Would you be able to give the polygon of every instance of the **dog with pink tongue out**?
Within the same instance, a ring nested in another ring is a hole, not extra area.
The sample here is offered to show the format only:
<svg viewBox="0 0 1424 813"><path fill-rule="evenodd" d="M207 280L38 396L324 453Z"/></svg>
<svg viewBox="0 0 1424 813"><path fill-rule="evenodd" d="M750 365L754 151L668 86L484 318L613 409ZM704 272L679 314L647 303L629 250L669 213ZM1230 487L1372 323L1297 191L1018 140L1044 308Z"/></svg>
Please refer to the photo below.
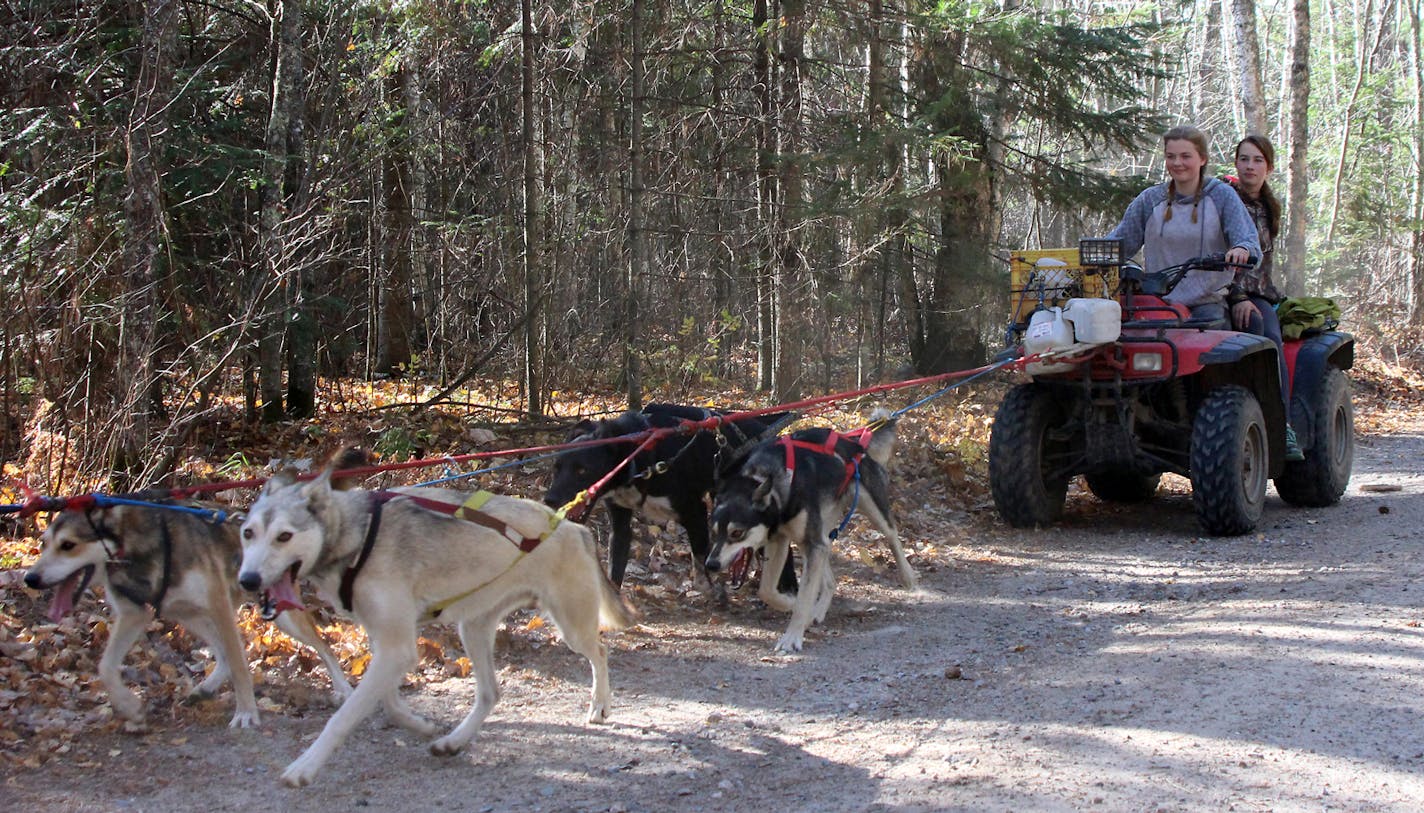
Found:
<svg viewBox="0 0 1424 813"><path fill-rule="evenodd" d="M142 701L121 679L122 662L154 617L175 622L202 641L214 655L215 667L190 695L195 698L212 697L230 679L237 707L229 725L234 728L251 728L260 722L237 611L245 596L237 581L236 563L241 555L236 522L214 523L196 515L155 506L122 505L61 512L55 515L41 537L41 555L23 578L29 588L54 590L47 616L51 622L61 623L91 585L102 587L112 616L108 639L97 670L115 712L124 720L125 731L138 732L146 728ZM338 701L352 692L338 661L293 592L277 605L289 609L275 616L276 625L294 639L313 648L323 661Z"/></svg>

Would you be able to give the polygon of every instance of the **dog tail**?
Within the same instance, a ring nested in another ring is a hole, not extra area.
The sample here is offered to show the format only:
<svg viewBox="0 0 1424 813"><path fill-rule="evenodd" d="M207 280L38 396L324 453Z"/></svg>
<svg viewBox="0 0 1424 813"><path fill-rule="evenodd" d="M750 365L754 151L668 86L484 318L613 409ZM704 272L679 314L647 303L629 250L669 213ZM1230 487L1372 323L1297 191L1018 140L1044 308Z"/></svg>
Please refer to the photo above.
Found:
<svg viewBox="0 0 1424 813"><path fill-rule="evenodd" d="M572 523L565 523L577 529L582 535L586 548L592 556L593 567L599 584L600 598L599 614L600 628L604 630L617 631L629 628L638 622L638 614L625 603L599 562L592 532L585 526Z"/></svg>
<svg viewBox="0 0 1424 813"><path fill-rule="evenodd" d="M872 433L867 452L870 457L882 466L887 466L896 440L896 426L898 419L893 417L887 409L877 408L871 415L871 424L876 427Z"/></svg>
<svg viewBox="0 0 1424 813"><path fill-rule="evenodd" d="M638 622L637 613L624 602L620 595L600 566L599 570L600 592L600 628L606 630L617 631L629 628Z"/></svg>

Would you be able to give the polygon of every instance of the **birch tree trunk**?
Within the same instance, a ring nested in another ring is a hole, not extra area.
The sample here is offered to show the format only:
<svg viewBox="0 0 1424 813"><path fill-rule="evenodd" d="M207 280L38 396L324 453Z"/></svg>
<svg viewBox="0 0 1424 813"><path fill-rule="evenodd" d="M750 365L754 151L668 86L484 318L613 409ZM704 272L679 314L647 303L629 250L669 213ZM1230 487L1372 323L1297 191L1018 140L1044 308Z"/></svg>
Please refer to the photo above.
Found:
<svg viewBox="0 0 1424 813"><path fill-rule="evenodd" d="M1374 0L1366 0L1364 14L1357 19L1362 21L1363 28L1358 32L1355 57L1357 62L1355 80L1343 113L1339 143L1339 154L1336 160L1330 205L1330 214L1326 238L1332 245L1335 239L1342 198L1342 184L1356 121L1357 106L1367 73L1370 49L1366 47L1370 22L1374 16Z"/></svg>
<svg viewBox="0 0 1424 813"><path fill-rule="evenodd" d="M1261 72L1259 42L1256 23L1256 10L1254 0L1230 0L1234 35L1233 62L1237 73L1240 91L1239 102L1248 132L1264 135L1268 134Z"/></svg>
<svg viewBox="0 0 1424 813"><path fill-rule="evenodd" d="M1200 0L1198 15L1201 20L1195 47L1190 49L1196 58L1193 74L1189 81L1189 96L1192 121L1205 123L1221 113L1209 90L1219 85L1221 49L1215 45L1222 40L1221 26L1222 3L1212 0ZM1154 99L1153 104L1160 103Z"/></svg>
<svg viewBox="0 0 1424 813"><path fill-rule="evenodd" d="M125 229L122 247L126 292L121 327L121 354L118 368L127 387L115 405L118 431L113 434L113 468L130 473L152 459L153 419L162 409L159 370L164 350L160 336L161 299L160 292L168 230L162 200L161 176L162 136L167 130L167 109L171 98L172 62L176 46L174 30L177 0L147 0L142 7L139 68L132 109L125 137L126 152L124 214Z"/></svg>
<svg viewBox="0 0 1424 813"><path fill-rule="evenodd" d="M1306 265L1306 219L1308 188L1309 103L1311 80L1309 62L1311 42L1310 0L1292 0L1292 33L1288 64L1290 98L1287 134L1289 148L1284 252L1285 256L1280 283L1287 296L1303 296Z"/></svg>
<svg viewBox="0 0 1424 813"><path fill-rule="evenodd" d="M1410 21L1410 45L1414 109L1413 157L1414 177L1411 218L1413 233L1411 243L1410 272L1411 291L1409 321L1412 327L1424 327L1424 52L1422 48L1420 0L1410 0L1406 3Z"/></svg>

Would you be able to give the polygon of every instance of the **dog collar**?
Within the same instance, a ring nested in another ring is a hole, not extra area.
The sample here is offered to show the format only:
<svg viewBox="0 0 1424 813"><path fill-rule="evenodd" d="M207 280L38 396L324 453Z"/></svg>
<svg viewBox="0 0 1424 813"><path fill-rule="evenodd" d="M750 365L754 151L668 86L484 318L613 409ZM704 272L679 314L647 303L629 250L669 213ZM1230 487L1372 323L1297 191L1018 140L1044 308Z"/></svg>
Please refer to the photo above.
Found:
<svg viewBox="0 0 1424 813"><path fill-rule="evenodd" d="M339 599L344 610L351 613L353 607L353 594L355 581L373 549L379 531L384 504L399 495L393 492L370 492L371 516L361 549L354 563L343 572L338 593Z"/></svg>

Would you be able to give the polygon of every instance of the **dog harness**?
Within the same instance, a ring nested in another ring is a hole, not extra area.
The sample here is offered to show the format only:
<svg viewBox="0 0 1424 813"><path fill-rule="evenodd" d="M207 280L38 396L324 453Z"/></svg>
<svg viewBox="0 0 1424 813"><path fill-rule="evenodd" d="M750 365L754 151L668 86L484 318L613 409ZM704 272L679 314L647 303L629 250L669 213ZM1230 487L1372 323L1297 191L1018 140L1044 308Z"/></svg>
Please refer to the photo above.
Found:
<svg viewBox="0 0 1424 813"><path fill-rule="evenodd" d="M823 455L833 456L843 461L845 468L844 477L836 492L837 497L844 494L851 481L857 474L860 460L864 457L873 428L868 426L845 434L830 430L824 442L820 443L795 439L789 436L778 438L777 443L785 448L785 469L794 475L795 469L795 450L800 449ZM843 439L854 442L860 450L849 458L842 458L837 449L838 443Z"/></svg>
<svg viewBox="0 0 1424 813"><path fill-rule="evenodd" d="M109 586L135 604L151 606L156 616L161 614L161 606L169 587L173 544L171 532L165 518L159 514L159 536L161 557L161 566L158 585L151 593L145 594L137 589L125 579L115 579L115 569L120 568L126 570L132 566L133 560L126 558L122 539L103 519L103 509L85 510L84 515L97 539L104 545L108 559L105 567L109 572ZM113 542L115 547L110 550L108 542Z"/></svg>
<svg viewBox="0 0 1424 813"><path fill-rule="evenodd" d="M338 594L343 609L348 612L353 610L352 598L354 583L374 547L381 521L384 504L401 495L391 492L379 491L370 493L371 516L362 546L354 563L343 572Z"/></svg>
<svg viewBox="0 0 1424 813"><path fill-rule="evenodd" d="M473 493L464 503L454 504L408 494L388 491L371 492L371 516L361 550L353 564L344 571L339 589L339 598L344 610L351 613L354 582L373 549L379 530L384 504L394 499L406 499L421 508L450 516L485 527L499 534L521 551L509 568L534 549L559 525L559 516L551 516L548 530L538 537L529 537L500 519L480 510L495 494L484 490ZM478 586L453 597L434 604L427 612L427 620L433 620L446 608L476 592L504 574L503 572Z"/></svg>

